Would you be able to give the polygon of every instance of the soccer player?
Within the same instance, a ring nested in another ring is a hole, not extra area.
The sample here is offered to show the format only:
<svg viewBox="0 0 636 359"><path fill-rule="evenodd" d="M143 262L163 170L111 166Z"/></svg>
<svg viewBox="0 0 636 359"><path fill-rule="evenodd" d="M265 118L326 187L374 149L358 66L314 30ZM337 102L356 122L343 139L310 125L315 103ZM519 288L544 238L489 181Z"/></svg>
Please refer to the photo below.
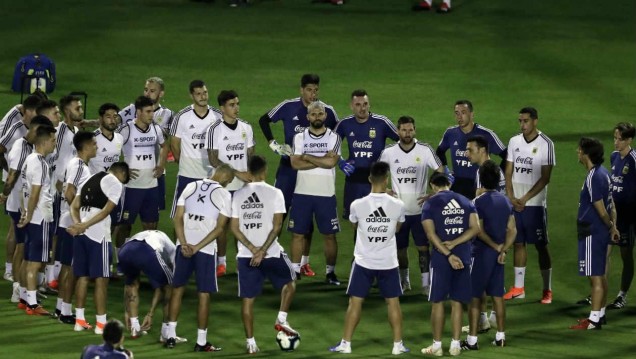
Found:
<svg viewBox="0 0 636 359"><path fill-rule="evenodd" d="M490 157L488 149L488 141L481 134L467 138L466 155L469 161L477 167L476 169L477 175L475 178L475 185L476 189L475 196L476 197L486 191L480 181L479 172L479 168L485 161L490 160ZM498 173L500 174L500 179L497 186L497 190L506 195L505 186L505 176L500 166Z"/></svg>
<svg viewBox="0 0 636 359"><path fill-rule="evenodd" d="M412 6L412 11L430 11L432 7L432 0L421 0ZM436 11L441 14L445 14L451 12L451 0L443 0L439 5Z"/></svg>
<svg viewBox="0 0 636 359"><path fill-rule="evenodd" d="M77 152L77 157L70 159L65 166L65 171L62 194L63 198L60 209L60 219L57 231L58 242L60 241L60 251L59 256L61 264L61 268L58 279L59 283L57 300L55 314L58 318L60 322L68 324L75 324L75 319L72 314L71 302L74 289L75 278L72 271L72 267L74 239L66 230L73 224L70 212L70 206L77 194L77 190L91 175L88 164L91 159L95 157L97 150L97 145L94 132L78 131L73 138L73 144Z"/></svg>
<svg viewBox="0 0 636 359"><path fill-rule="evenodd" d="M125 316L130 322L131 338L137 338L146 333L152 325L152 320L156 307L163 302L163 321L160 338L160 342L165 342L170 298L176 248L174 244L165 233L155 230L150 230L137 233L127 240L122 246L118 255L118 270L124 274L125 280L124 294ZM154 290L154 293L149 311L144 317L143 322L139 322L139 288L141 271L145 274Z"/></svg>
<svg viewBox="0 0 636 359"><path fill-rule="evenodd" d="M293 153L292 148L294 136L309 127L307 106L318 99L320 80L319 76L315 74L305 74L301 77L300 86L300 97L283 101L259 119L259 125L272 150L281 157L276 175L275 186L283 191L285 199L285 207L289 214L292 198L296 184L297 172L292 166L289 156ZM301 274L307 276L316 276L309 263L309 257L313 227L303 240L301 263ZM333 130L338 122L338 116L330 105L324 105L327 116L325 120L325 127ZM279 144L272 135L271 124L279 121L283 123L284 140L283 144Z"/></svg>
<svg viewBox="0 0 636 359"><path fill-rule="evenodd" d="M127 183L130 177L129 165L124 162L117 162L110 167L108 172L100 172L93 175L79 187L71 205L70 212L74 224L67 228L68 233L74 236L72 269L76 280L75 292L76 306L75 310L76 318L74 331L91 330L92 326L86 321L84 313L89 279L94 279L95 283L94 301L96 309L96 324L94 330L96 334L102 334L107 321L106 310L107 290L110 274L110 267L112 255L111 236L110 228L111 222L110 213L115 207L123 190L123 184Z"/></svg>
<svg viewBox="0 0 636 359"><path fill-rule="evenodd" d="M131 179L126 185L122 201L122 212L120 222L117 226L116 244L118 248L130 234L132 224L136 221L137 214L141 217L142 227L145 231L156 229L159 218L159 194L157 178L162 175L165 167L167 148L162 129L153 120L154 109L152 100L144 96L139 96L135 102L135 106L137 110L137 118L133 121L128 123L117 131L123 136L123 150L125 162L129 165L131 173ZM157 160L155 146L161 147L160 155Z"/></svg>
<svg viewBox="0 0 636 359"><path fill-rule="evenodd" d="M479 165L478 176L483 187L483 192L475 198L474 202L480 221L480 231L476 240L473 245L471 276L472 299L468 307L469 315L470 330L466 340L461 342L462 350L479 350L477 339L478 325L484 292L492 298L496 315L497 325L497 331L495 340L493 344L501 347L505 346L505 333L504 329L505 317L505 310L503 296L505 292L504 287L504 267L507 251L514 243L516 232L515 220L511 203L505 195L497 190L501 178L500 173L501 169L492 160L487 160Z"/></svg>
<svg viewBox="0 0 636 359"><path fill-rule="evenodd" d="M186 186L178 200L177 207L175 212L174 223L178 244L176 252L172 294L170 301L169 320L166 332L167 339L165 343L166 348L173 349L176 344L176 328L185 286L194 270L199 302L197 314L197 340L194 348L194 352L209 352L222 350L207 341L207 332L209 312L210 294L218 292L216 273L216 238L222 233L231 214L231 195L224 187L234 179L234 170L228 165L222 164L216 170L212 178L195 181Z"/></svg>
<svg viewBox="0 0 636 359"><path fill-rule="evenodd" d="M107 172L112 164L119 161L123 144L123 138L121 134L114 131L117 129L119 107L112 103L103 103L98 110L98 114L99 128L94 131L98 149L96 156L90 160L89 165L91 174L95 174L99 172Z"/></svg>
<svg viewBox="0 0 636 359"><path fill-rule="evenodd" d="M459 338L461 333L462 303L468 303L471 299L470 259L471 245L469 241L479 233L479 219L474 205L465 197L450 190L450 180L445 174L434 173L430 180L430 184L435 194L425 201L422 210L422 222L428 238L435 248L431 257L431 289L428 300L432 302L431 311L431 318L433 337L433 344L421 350L425 355L443 356L442 336L445 319L444 302L450 299L451 303L451 318L452 340L450 346L449 353L454 356L460 354L461 350Z"/></svg>
<svg viewBox="0 0 636 359"><path fill-rule="evenodd" d="M461 194L470 199L474 198L475 194L475 184L476 172L473 165L467 157L466 152L467 139L472 136L481 135L489 142L489 152L498 155L504 160L506 157L506 148L499 138L493 131L474 122L473 104L467 100L460 100L455 103L454 112L457 125L449 127L445 132L438 146L436 153L444 165L447 165L446 151L450 149L450 155L454 177L455 179L451 189L456 192Z"/></svg>
<svg viewBox="0 0 636 359"><path fill-rule="evenodd" d="M547 186L550 181L552 169L556 164L554 145L552 141L537 128L538 118L538 111L530 106L520 110L518 119L521 133L511 138L509 142L507 156L507 163L505 171L506 185L506 192L513 205L517 229L517 236L514 247L514 263L515 279L514 286L504 295L504 299L525 298L524 284L527 258L527 244L535 244L538 253L539 265L543 282L543 292L541 303L549 305L552 301L551 278L552 271L551 260L548 248L549 239L547 229Z"/></svg>
<svg viewBox="0 0 636 359"><path fill-rule="evenodd" d="M614 127L614 145L615 151L610 155L611 167L611 190L614 203L616 207L617 217L616 225L621 235L620 240L617 244L620 248L621 257L623 265L622 269L620 289L616 299L606 307L610 309L622 309L627 303L627 294L634 276L634 264L633 253L635 233L634 228L636 220L633 210L636 206L636 151L630 146L636 133L636 128L630 123L621 122Z"/></svg>
<svg viewBox="0 0 636 359"><path fill-rule="evenodd" d="M10 150L14 142L18 139L26 135L27 130L32 119L37 115L36 110L42 100L41 96L31 95L26 98L21 105L17 105L5 115L0 124L0 166L3 170L3 180L6 179L7 169L7 160L6 155Z"/></svg>
<svg viewBox="0 0 636 359"><path fill-rule="evenodd" d="M234 193L232 203L232 210L231 229L238 242L237 264L239 288L239 295L242 299L242 318L245 330L247 354L252 354L259 351L254 335L254 329L253 325L254 317L253 309L256 296L261 295L263 284L267 277L275 288L282 291L278 315L275 324L275 330L284 331L289 335L298 335L297 331L292 328L287 321L288 312L295 293L295 274L288 258L278 240L282 226L285 209L282 191L266 183L267 173L267 162L263 156L252 156L249 161L248 168L252 181Z"/></svg>
<svg viewBox="0 0 636 359"><path fill-rule="evenodd" d="M24 246L23 281L26 285L26 306L21 303L28 315L49 315L48 311L38 304L36 296L38 273L44 263L48 262L51 243L49 226L52 224L53 218L52 198L50 192L49 166L45 159L48 154L52 153L55 147L55 128L47 126L39 126L35 134L34 147L34 152L25 159L21 174L22 182L21 201L25 207L21 211L21 217L17 227L26 229L26 237Z"/></svg>
<svg viewBox="0 0 636 359"><path fill-rule="evenodd" d="M309 104L307 117L311 126L293 137L293 153L290 157L292 167L298 171L294 192L288 228L292 233L291 252L294 269L300 276L302 247L305 235L312 232L314 216L319 232L323 235L326 266L326 281L331 284L341 285L335 273L335 268L337 257L337 247L336 234L339 230L335 192L335 167L340 157L340 150L341 142L340 137L324 125L327 117L326 107L320 100Z"/></svg>
<svg viewBox="0 0 636 359"><path fill-rule="evenodd" d="M589 317L578 321L576 325L570 326L570 329L581 330L590 330L601 329L605 321L605 306L607 298L607 287L606 268L607 252L610 241L618 242L621 238L616 226L616 212L613 208L610 188L611 182L609 172L602 166L604 153L603 145L596 139L584 137L579 140L578 159L588 172L581 191L577 218L578 246L578 261L579 275L588 277L591 285L591 311Z"/></svg>
<svg viewBox="0 0 636 359"><path fill-rule="evenodd" d="M132 359L133 355L131 351L124 349L122 345L124 340L124 325L120 321L112 319L106 324L102 335L105 343L101 345L90 345L85 347L82 352L81 359L93 359L97 358L120 359Z"/></svg>
<svg viewBox="0 0 636 359"><path fill-rule="evenodd" d="M425 195L428 187L429 170L443 172L444 168L431 146L426 143L419 142L415 137L416 131L414 118L408 116L403 116L398 119L398 126L399 144L390 145L380 154L380 160L389 164L391 171L391 187L394 194L404 202L406 214L404 223L396 234L397 242L397 249L402 289L406 291L411 289L409 274L408 248L409 242L409 234L412 234L414 242L418 251L418 257L421 276L422 292L428 297L430 283L429 270L429 243L421 223L421 207L420 203L421 197Z"/></svg>
<svg viewBox="0 0 636 359"><path fill-rule="evenodd" d="M386 193L390 172L390 165L385 162L374 162L369 171L368 180L371 184L371 193L362 198L354 200L351 205L349 219L356 229L358 239L355 244L353 261L347 293L349 297L349 303L345 318L344 329L342 339L337 346L330 348L330 352L351 353L351 343L353 334L360 320L362 305L374 282L377 281L379 290L387 305L389 322L393 332L393 345L392 354L397 355L411 351L403 345L402 336L402 315L399 298L402 294L398 265L396 238L395 234L405 220L405 207L402 201L391 196Z"/></svg>
<svg viewBox="0 0 636 359"><path fill-rule="evenodd" d="M343 119L337 124L334 130L342 140L347 139L349 154L347 161L339 161L339 165L346 175L344 190L344 203L343 218L349 218L349 208L353 200L361 198L370 193L370 185L368 178L371 164L377 161L388 139L395 141L399 139L396 127L388 118L382 115L371 113L368 95L364 89L352 91L350 107L354 114ZM346 163L353 164L355 168L352 172L346 171L343 166Z"/></svg>
<svg viewBox="0 0 636 359"><path fill-rule="evenodd" d="M35 112L39 115L43 115L52 121L54 127L58 127L62 117L59 107L55 101L51 100L43 100L37 108Z"/></svg>

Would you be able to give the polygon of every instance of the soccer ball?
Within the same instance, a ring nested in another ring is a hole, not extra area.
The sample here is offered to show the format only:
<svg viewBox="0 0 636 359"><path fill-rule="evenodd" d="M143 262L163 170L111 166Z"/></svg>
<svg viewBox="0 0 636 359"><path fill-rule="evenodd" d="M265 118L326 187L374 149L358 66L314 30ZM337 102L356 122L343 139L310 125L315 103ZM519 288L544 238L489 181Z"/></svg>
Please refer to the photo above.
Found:
<svg viewBox="0 0 636 359"><path fill-rule="evenodd" d="M299 347L300 341L300 335L289 335L283 331L279 331L276 336L276 340L279 346L282 351L293 351Z"/></svg>

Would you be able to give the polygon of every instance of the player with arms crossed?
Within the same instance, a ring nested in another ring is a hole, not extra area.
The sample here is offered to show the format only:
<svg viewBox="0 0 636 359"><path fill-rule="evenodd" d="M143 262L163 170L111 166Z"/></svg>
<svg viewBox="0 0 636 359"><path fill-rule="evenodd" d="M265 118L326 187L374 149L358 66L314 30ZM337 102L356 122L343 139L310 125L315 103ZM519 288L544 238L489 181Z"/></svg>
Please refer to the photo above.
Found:
<svg viewBox="0 0 636 359"><path fill-rule="evenodd" d="M396 240L395 234L405 220L405 207L402 201L391 196L386 193L390 173L390 168L387 162L375 162L369 170L368 180L371 184L371 193L364 197L356 200L351 204L349 219L356 229L358 237L354 250L354 259L347 291L349 298L349 305L346 313L343 337L337 346L330 348L331 352L351 353L351 342L353 334L360 320L362 305L374 282L377 281L379 290L387 305L389 322L393 332L393 343L392 354L397 355L411 351L404 346L402 339L402 315L399 298L402 294L398 266Z"/></svg>
<svg viewBox="0 0 636 359"><path fill-rule="evenodd" d="M112 164L119 161L123 145L123 138L121 134L116 132L118 120L117 118L119 109L117 105L110 103L103 103L98 110L98 116L99 128L94 131L98 149L96 156L90 161L89 166L91 173L95 174L99 172L107 172Z"/></svg>
<svg viewBox="0 0 636 359"><path fill-rule="evenodd" d="M504 295L504 299L525 298L524 284L527 259L527 244L535 244L538 253L539 263L543 284L542 304L550 304L552 300L551 278L552 270L551 259L548 247L549 240L547 229L547 187L551 177L552 169L556 164L554 145L552 141L537 128L538 118L538 111L530 106L520 110L518 119L521 133L511 138L508 145L507 162L505 173L507 195L514 207L517 230L517 236L514 248L514 260L515 282L513 287Z"/></svg>
<svg viewBox="0 0 636 359"><path fill-rule="evenodd" d="M418 141L415 137L415 120L409 116L402 116L398 120L399 143L387 147L380 155L380 160L389 164L391 169L391 186L393 193L404 202L406 214L405 222L396 234L399 266L402 287L404 291L410 290L408 251L409 239L411 233L418 252L418 258L421 276L422 292L428 297L430 283L429 270L429 243L421 223L421 207L420 202L428 187L429 170L443 172L444 168L439 159L430 145Z"/></svg>
<svg viewBox="0 0 636 359"><path fill-rule="evenodd" d="M232 210L231 229L238 241L237 265L239 286L239 295L242 299L242 317L247 340L246 346L248 354L257 353L259 349L255 341L253 324L254 316L253 309L256 296L260 295L265 279L268 278L274 287L281 290L281 298L279 310L275 325L276 330L283 331L290 335L298 335L297 331L292 328L287 321L288 311L295 293L295 273L288 258L278 240L282 225L285 209L282 191L266 183L267 171L267 164L265 158L261 156L251 156L248 165L252 181L234 193L232 204Z"/></svg>

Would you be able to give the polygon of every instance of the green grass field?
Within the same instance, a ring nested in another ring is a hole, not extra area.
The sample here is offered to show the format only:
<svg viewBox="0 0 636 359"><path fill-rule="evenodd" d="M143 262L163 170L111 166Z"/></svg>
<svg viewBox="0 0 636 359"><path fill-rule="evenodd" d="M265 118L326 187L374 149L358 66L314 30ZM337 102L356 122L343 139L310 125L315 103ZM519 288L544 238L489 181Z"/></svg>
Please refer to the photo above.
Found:
<svg viewBox="0 0 636 359"><path fill-rule="evenodd" d="M507 348L490 348L493 332L480 336L481 351L461 354L469 358L570 358L630 357L634 350L635 295L630 292L628 308L607 314L609 323L601 332L574 332L567 329L576 319L586 316L589 309L572 304L589 293L587 281L577 275L575 221L578 198L585 171L577 162L576 145L581 135L592 135L605 141L607 160L612 149L612 127L618 121L633 121L636 113L636 45L635 41L636 7L633 1L538 1L526 0L454 1L455 12L445 16L432 13L411 13L408 0L350 0L345 6L311 5L309 0L263 0L248 8L228 8L224 0L209 4L178 0L48 1L21 0L0 3L0 108L3 113L19 101L19 96L10 92L10 81L17 58L34 51L44 52L57 62L58 87L51 97L57 99L71 91L88 91L87 116L95 119L98 105L108 101L126 105L142 92L144 81L149 76L161 76L167 84L164 105L177 111L190 103L186 86L195 77L207 81L212 103L220 89L237 89L242 103L241 116L255 127L257 152L271 159L270 176L273 182L276 161L258 128L257 118L284 99L298 96L300 75L309 71L321 74L321 99L333 105L341 118L349 115L349 93L358 87L369 91L373 111L394 119L407 113L417 120L418 139L437 145L445 128L453 124L453 103L462 97L474 101L476 121L496 131L504 143L518 131L517 110L529 105L539 108L539 128L554 140L558 158L549 191L549 225L553 263L554 304L539 305L541 283L535 251L530 249L526 287L529 298L508 303ZM290 316L291 323L301 331L303 340L299 351L283 355L289 358L314 358L335 356L325 350L340 339L347 300L344 289L322 284L324 263L320 238L315 239L311 259L320 276L300 281ZM71 327L46 318L28 317L9 302L10 283L0 282L0 301L2 357L37 358L77 358L84 344L102 342L93 333L74 333ZM220 293L212 298L208 338L225 349L213 357L244 357L244 340L234 265L230 258L229 275L220 279ZM392 340L383 301L375 294L365 302L362 321L354 336L352 358L389 357ZM196 335L194 289L187 290L177 332L191 341L168 352L157 343L159 315L149 337L125 342L137 358L192 357L208 356L191 352ZM402 298L405 343L416 355L431 342L430 307L417 286ZM256 338L264 356L279 354L272 325L278 306L278 294L268 288L256 304ZM341 234L338 275L346 279L352 254L351 228L345 225ZM109 292L109 318L123 318L123 283L112 281ZM612 300L618 289L619 259L615 254L609 294ZM168 205L172 197L177 165L168 166ZM1 261L5 260L4 241L8 219L0 220ZM164 211L159 228L172 234L172 223ZM417 284L417 260L412 252L412 283ZM89 301L86 318L94 322L94 308ZM287 247L290 235L284 230L280 241ZM451 338L447 324L444 342L445 351ZM338 175L339 203L342 197L342 176ZM149 302L151 293L147 288L141 296ZM43 305L53 309L55 300L49 299ZM510 267L507 284L513 280Z"/></svg>

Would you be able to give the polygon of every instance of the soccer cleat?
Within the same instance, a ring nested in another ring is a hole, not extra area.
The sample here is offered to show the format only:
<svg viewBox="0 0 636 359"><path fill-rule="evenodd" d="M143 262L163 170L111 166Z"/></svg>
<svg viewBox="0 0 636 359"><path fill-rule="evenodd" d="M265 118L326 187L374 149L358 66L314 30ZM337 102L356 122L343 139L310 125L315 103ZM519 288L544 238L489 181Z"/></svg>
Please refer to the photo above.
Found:
<svg viewBox="0 0 636 359"><path fill-rule="evenodd" d="M312 277L316 275L316 274L312 269L309 263L306 264L302 266L301 267L300 273L305 276L310 277Z"/></svg>
<svg viewBox="0 0 636 359"><path fill-rule="evenodd" d="M591 300L591 295L588 296L576 302L576 304L581 305L591 305L592 299Z"/></svg>
<svg viewBox="0 0 636 359"><path fill-rule="evenodd" d="M625 297L619 295L616 298L613 302L606 306L606 309L621 309L625 307L627 303L627 301Z"/></svg>
<svg viewBox="0 0 636 359"><path fill-rule="evenodd" d="M141 337L142 336L147 335L147 331L143 331L140 329L131 328L131 339L136 339Z"/></svg>
<svg viewBox="0 0 636 359"><path fill-rule="evenodd" d="M497 340L496 339L492 341L492 345L499 347L505 347L506 345L506 341L505 339Z"/></svg>
<svg viewBox="0 0 636 359"><path fill-rule="evenodd" d="M444 14L448 13L451 11L451 7L445 2L444 2L438 7L437 12L437 13Z"/></svg>
<svg viewBox="0 0 636 359"><path fill-rule="evenodd" d="M48 283L48 287L52 289L57 290L59 285L59 283L57 279L55 279Z"/></svg>
<svg viewBox="0 0 636 359"><path fill-rule="evenodd" d="M260 351L256 343L252 344L247 343L246 348L247 354L254 354L259 352Z"/></svg>
<svg viewBox="0 0 636 359"><path fill-rule="evenodd" d="M287 321L283 322L276 320L275 327L274 325L275 330L284 332L289 336L295 336L299 335L299 333L291 327Z"/></svg>
<svg viewBox="0 0 636 359"><path fill-rule="evenodd" d="M462 350L466 351L475 350L479 350L478 342L473 345L469 344L467 340L462 340L460 344L461 351Z"/></svg>
<svg viewBox="0 0 636 359"><path fill-rule="evenodd" d="M220 351L223 349L219 347L214 347L210 342L206 342L206 344L204 345L200 345L196 343L195 342L194 351L197 352L213 352Z"/></svg>
<svg viewBox="0 0 636 359"><path fill-rule="evenodd" d="M184 338L176 336L172 339L175 339L175 342L176 344L185 343L188 341L187 338ZM167 341L171 338L166 338L161 335L160 336L159 342L162 343L167 343Z"/></svg>
<svg viewBox="0 0 636 359"><path fill-rule="evenodd" d="M50 314L51 319L58 319L61 315L61 310L56 308L54 312Z"/></svg>
<svg viewBox="0 0 636 359"><path fill-rule="evenodd" d="M3 276L3 280L4 279L8 281L13 282L14 280L12 273L13 272L5 272Z"/></svg>
<svg viewBox="0 0 636 359"><path fill-rule="evenodd" d="M74 331L81 332L79 331L90 330L94 328L89 324L89 323L84 320L78 319L75 320Z"/></svg>
<svg viewBox="0 0 636 359"><path fill-rule="evenodd" d="M393 348L392 349L392 355L399 355L403 353L409 353L410 351L410 349L405 347L402 341L397 344L394 344Z"/></svg>
<svg viewBox="0 0 636 359"><path fill-rule="evenodd" d="M102 335L105 327L106 323L104 323L96 322L95 328L94 329L94 333L97 335Z"/></svg>
<svg viewBox="0 0 636 359"><path fill-rule="evenodd" d="M176 345L176 339L174 338L168 338L165 342L165 347L168 349L173 349Z"/></svg>
<svg viewBox="0 0 636 359"><path fill-rule="evenodd" d="M606 317L605 315L601 317L600 316L599 323L602 325L606 325L607 323Z"/></svg>
<svg viewBox="0 0 636 359"><path fill-rule="evenodd" d="M402 289L403 293L412 290L411 285L409 281L402 281L401 284Z"/></svg>
<svg viewBox="0 0 636 359"><path fill-rule="evenodd" d="M491 328L490 322L486 319L487 320L481 320L480 318L478 326L478 333L480 333L480 334L488 332Z"/></svg>
<svg viewBox="0 0 636 359"><path fill-rule="evenodd" d="M577 321L579 322L575 325L570 326L569 329L578 330L599 330L603 328L599 322L594 322L590 320L587 318Z"/></svg>
<svg viewBox="0 0 636 359"><path fill-rule="evenodd" d="M462 348L459 346L451 346L449 349L449 354L452 356L457 356L461 354Z"/></svg>
<svg viewBox="0 0 636 359"><path fill-rule="evenodd" d="M28 305L26 301L22 299L19 299L19 301L17 305L17 309L26 310L28 306Z"/></svg>
<svg viewBox="0 0 636 359"><path fill-rule="evenodd" d="M20 300L20 290L18 281L13 283L13 288L12 292L11 301L13 303L18 303Z"/></svg>
<svg viewBox="0 0 636 359"><path fill-rule="evenodd" d="M61 323L66 324L70 324L72 325L76 323L76 319L74 315L61 315L58 317L58 321Z"/></svg>
<svg viewBox="0 0 636 359"><path fill-rule="evenodd" d="M439 357L443 356L443 351L441 347L441 346L436 349L435 350L433 345L428 346L428 347L421 349L421 353L427 355L437 356Z"/></svg>
<svg viewBox="0 0 636 359"><path fill-rule="evenodd" d="M216 268L216 275L217 277L221 277L225 275L226 273L226 265L224 264L218 264Z"/></svg>
<svg viewBox="0 0 636 359"><path fill-rule="evenodd" d="M519 288L515 287L513 287L503 296L504 300L519 299L521 299L525 298L525 294L524 287Z"/></svg>
<svg viewBox="0 0 636 359"><path fill-rule="evenodd" d="M551 304L552 302L552 290L543 290L543 296L542 294L541 304Z"/></svg>
<svg viewBox="0 0 636 359"><path fill-rule="evenodd" d="M491 328L497 328L497 321L496 314L491 313L491 314L488 319L489 323Z"/></svg>
<svg viewBox="0 0 636 359"><path fill-rule="evenodd" d="M40 305L39 304L34 307L27 306L26 310L26 314L29 315L36 315L47 316L51 314Z"/></svg>
<svg viewBox="0 0 636 359"><path fill-rule="evenodd" d="M341 284L334 272L332 272L326 274L326 283L336 285L340 286L339 285Z"/></svg>
<svg viewBox="0 0 636 359"><path fill-rule="evenodd" d="M349 344L345 344L341 341L337 346L331 347L329 349L330 352L335 352L345 354L349 354L352 352L350 342Z"/></svg>
<svg viewBox="0 0 636 359"><path fill-rule="evenodd" d="M172 152L169 152L167 156L167 162L175 162L175 158Z"/></svg>
<svg viewBox="0 0 636 359"><path fill-rule="evenodd" d="M431 9L431 4L425 1L421 1L416 4L412 6L412 11L430 11Z"/></svg>

